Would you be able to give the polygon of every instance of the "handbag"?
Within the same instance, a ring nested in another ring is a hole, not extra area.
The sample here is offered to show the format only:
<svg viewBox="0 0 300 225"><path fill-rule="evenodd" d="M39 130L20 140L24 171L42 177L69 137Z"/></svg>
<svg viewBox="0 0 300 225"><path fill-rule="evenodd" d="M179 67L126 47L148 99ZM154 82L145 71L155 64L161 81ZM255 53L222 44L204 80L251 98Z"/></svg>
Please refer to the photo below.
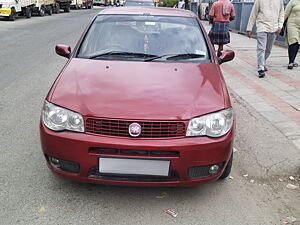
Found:
<svg viewBox="0 0 300 225"><path fill-rule="evenodd" d="M284 36L285 33L287 33L287 23L288 19L286 19L283 24L283 26L280 33L279 34L280 36Z"/></svg>

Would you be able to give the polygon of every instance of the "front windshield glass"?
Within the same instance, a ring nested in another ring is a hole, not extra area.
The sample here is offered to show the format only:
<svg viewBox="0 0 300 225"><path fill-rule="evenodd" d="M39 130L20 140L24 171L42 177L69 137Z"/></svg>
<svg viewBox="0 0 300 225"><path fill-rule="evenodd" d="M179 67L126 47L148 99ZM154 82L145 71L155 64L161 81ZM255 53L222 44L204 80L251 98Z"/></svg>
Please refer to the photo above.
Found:
<svg viewBox="0 0 300 225"><path fill-rule="evenodd" d="M147 2L133 1L126 1L125 6L153 6L154 8L154 3L152 2Z"/></svg>
<svg viewBox="0 0 300 225"><path fill-rule="evenodd" d="M138 16L128 15L99 15L90 28L82 43L76 57L84 58L103 59L128 60L148 60L163 61L167 60L200 61L208 60L209 56L206 42L201 31L196 19L187 17L152 16L136 15ZM184 55L184 57L178 57L178 55ZM132 53L140 53L138 55Z"/></svg>

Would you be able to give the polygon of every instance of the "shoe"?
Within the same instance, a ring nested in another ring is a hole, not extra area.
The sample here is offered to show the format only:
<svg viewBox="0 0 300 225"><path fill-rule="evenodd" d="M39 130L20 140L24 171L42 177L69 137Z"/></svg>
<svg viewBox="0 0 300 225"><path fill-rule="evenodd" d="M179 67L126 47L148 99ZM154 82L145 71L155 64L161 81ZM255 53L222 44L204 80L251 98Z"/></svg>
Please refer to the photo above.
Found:
<svg viewBox="0 0 300 225"><path fill-rule="evenodd" d="M294 64L294 63L290 63L287 68L291 70L292 68L293 70Z"/></svg>
<svg viewBox="0 0 300 225"><path fill-rule="evenodd" d="M258 72L258 77L261 78L265 77L265 71L261 70L259 71Z"/></svg>
<svg viewBox="0 0 300 225"><path fill-rule="evenodd" d="M293 67L298 67L299 65L297 63L293 63Z"/></svg>
<svg viewBox="0 0 300 225"><path fill-rule="evenodd" d="M266 67L264 67L264 71L267 72L268 70L268 68Z"/></svg>

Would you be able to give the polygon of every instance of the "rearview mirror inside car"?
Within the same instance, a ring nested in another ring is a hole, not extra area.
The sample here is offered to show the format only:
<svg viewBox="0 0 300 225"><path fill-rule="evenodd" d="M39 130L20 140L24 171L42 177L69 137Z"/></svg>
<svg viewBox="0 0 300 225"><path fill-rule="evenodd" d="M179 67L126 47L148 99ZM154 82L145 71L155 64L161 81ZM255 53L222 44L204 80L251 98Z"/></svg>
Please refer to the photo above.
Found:
<svg viewBox="0 0 300 225"><path fill-rule="evenodd" d="M71 48L70 46L62 45L56 45L55 50L57 54L64 57L69 58L71 53Z"/></svg>
<svg viewBox="0 0 300 225"><path fill-rule="evenodd" d="M235 56L235 52L231 50L227 50L223 51L221 55L218 59L218 63L221 65L222 63L227 62L233 60Z"/></svg>

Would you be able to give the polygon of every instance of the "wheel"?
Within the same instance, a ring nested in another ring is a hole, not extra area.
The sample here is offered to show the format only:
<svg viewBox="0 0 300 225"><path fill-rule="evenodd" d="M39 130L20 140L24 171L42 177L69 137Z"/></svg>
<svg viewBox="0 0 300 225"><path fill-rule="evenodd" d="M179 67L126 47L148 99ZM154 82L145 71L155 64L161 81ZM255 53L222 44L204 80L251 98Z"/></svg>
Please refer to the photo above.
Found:
<svg viewBox="0 0 300 225"><path fill-rule="evenodd" d="M38 15L42 17L45 15L45 10L44 6L41 6L40 11L39 9Z"/></svg>
<svg viewBox="0 0 300 225"><path fill-rule="evenodd" d="M56 14L59 14L60 12L60 8L59 4L57 4L54 6L54 10L52 11Z"/></svg>
<svg viewBox="0 0 300 225"><path fill-rule="evenodd" d="M7 19L10 21L15 21L16 17L16 12L14 8L11 9L11 14Z"/></svg>
<svg viewBox="0 0 300 225"><path fill-rule="evenodd" d="M27 18L31 18L32 14L32 11L30 7L26 7L25 11L25 15Z"/></svg>
<svg viewBox="0 0 300 225"><path fill-rule="evenodd" d="M223 173L219 178L220 179L224 179L228 177L231 171L233 158L233 154L231 154L230 160L229 160L225 169Z"/></svg>
<svg viewBox="0 0 300 225"><path fill-rule="evenodd" d="M210 17L209 14L206 14L205 16L205 20L209 21Z"/></svg>
<svg viewBox="0 0 300 225"><path fill-rule="evenodd" d="M52 15L53 13L53 11L52 6L49 6L48 13L48 15Z"/></svg>
<svg viewBox="0 0 300 225"><path fill-rule="evenodd" d="M64 12L70 12L70 5L68 3L68 5L66 5L65 9L64 7Z"/></svg>

